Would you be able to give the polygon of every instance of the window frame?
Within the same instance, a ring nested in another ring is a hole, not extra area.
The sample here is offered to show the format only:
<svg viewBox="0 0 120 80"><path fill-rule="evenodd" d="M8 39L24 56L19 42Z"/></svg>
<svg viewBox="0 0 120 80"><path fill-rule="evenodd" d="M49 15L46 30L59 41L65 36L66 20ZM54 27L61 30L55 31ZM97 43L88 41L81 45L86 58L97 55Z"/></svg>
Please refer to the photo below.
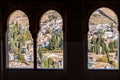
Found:
<svg viewBox="0 0 120 80"><path fill-rule="evenodd" d="M114 13L114 15L116 15L117 18L118 25L116 26L117 28L116 28L118 32L118 43L120 43L119 38L120 38L120 36L119 36L120 34L119 34L119 30L118 29L119 28L119 19L118 19L118 15L117 14L116 11L113 10L111 7L106 7L106 6L99 6L99 7L97 7L91 11L91 13L89 14L88 25L87 26L88 26L88 32L87 32L87 36L88 36L89 28L91 27L89 26L89 22L91 18L91 16L97 9L105 8L112 11ZM118 44L118 50L117 51L118 51L118 56L117 57L118 57L118 69L99 69L99 68L95 69L94 68L90 69L88 68L88 70L119 70L120 67L119 66L120 66L120 63L119 62L120 60L119 59L120 59L119 51L120 52L119 47L120 47L120 45ZM88 38L87 38L87 48L88 48ZM87 58L87 67L88 67L88 58ZM87 50L87 54L88 54L88 50ZM88 56L87 56L88 57Z"/></svg>
<svg viewBox="0 0 120 80"><path fill-rule="evenodd" d="M8 32L9 26L9 21L12 15L17 11L19 11L27 16L28 20L29 25L30 24L29 21L29 19L25 12L19 9L16 9L11 11L9 16L7 20L7 25L6 38L6 53L7 51L6 56L6 68L9 69L16 69L14 68L9 68L9 59L8 46L7 48L8 44L8 36L9 30ZM21 68L24 69L33 69L31 68ZM32 34L30 33L30 34L32 38ZM22 69L20 68L15 68L18 69ZM28 27L30 28L30 25ZM30 31L29 29L29 33ZM34 44L33 43L33 45L34 45ZM34 53L34 52L33 51L33 53ZM33 66L34 68L34 65Z"/></svg>
<svg viewBox="0 0 120 80"><path fill-rule="evenodd" d="M81 29L83 30L83 34L85 34L83 38L83 64L84 62L83 66L84 74L83 72L84 80L93 79L93 78L97 80L110 79L108 80L119 79L118 75L119 75L120 70L120 66L119 65L119 69L117 70L97 70L99 69L95 70L92 70L88 69L88 64L87 66L88 60L88 49L87 51L88 47L88 39L87 37L89 29L89 23L88 25L89 19L90 17L93 12L99 8L104 7L106 7L114 11L116 14L118 18L118 22L119 22L120 18L119 19L120 14L119 16L119 10L118 5L120 4L116 1L108 1L104 2L98 1L94 1L94 0L90 2L90 1L87 0L86 2L85 0L82 6L82 8L85 8L82 13L83 15L82 17L83 21L80 21L84 23L82 26L85 26ZM118 33L120 33L120 27L119 29L120 23L118 23L118 29ZM119 49L120 51L120 46ZM102 74L102 78L101 76ZM120 55L119 56L120 58ZM119 64L120 65L120 62Z"/></svg>
<svg viewBox="0 0 120 80"><path fill-rule="evenodd" d="M64 68L64 51L65 53L64 42L65 41L64 37L65 39L64 34L64 29L63 31L64 27L63 29L64 23L63 16L61 14L59 10L55 9L48 9L45 11L46 10L42 11L42 15L40 15L39 20L39 30L37 34L37 40L39 38L38 35L41 30L41 26L42 28L41 24L41 20L43 16L46 16L44 15L50 11L53 11L59 15L61 17L62 21L62 32L63 30L62 34L64 35L62 35L63 39L63 52L62 50L63 54L63 68L36 68L39 69L47 69L45 70L49 69L52 70L50 69L63 70ZM36 49L37 47L37 42L36 44ZM38 52L38 51L37 50L37 52ZM36 53L36 55L37 55L37 54ZM37 65L38 65L38 64L37 63Z"/></svg>
<svg viewBox="0 0 120 80"><path fill-rule="evenodd" d="M66 28L65 24L66 26L66 19L65 21L66 14L65 16L66 12L66 11L64 3L57 3L57 5L55 1L55 3L34 3L24 4L24 2L22 3L14 2L17 4L13 5L13 3L9 4L11 3L5 3L3 7L2 8L2 12L3 10L2 15L3 17L2 22L4 23L1 25L5 27L2 27L2 31L3 43L2 49L4 50L1 52L6 54L2 55L3 59L3 71L2 69L3 75L3 79L9 78L14 80L15 78L16 77L12 77L16 74L16 75L25 74L27 76L30 74L36 74L38 78L42 79L46 79L47 80L48 78L44 76L48 75L50 78L61 80L62 77L63 79L64 74L62 73L66 72L67 67L66 60L66 56L64 56L68 54L65 54L66 52L67 47L66 46ZM11 69L7 68L6 61L7 61L6 58L8 57L6 57L8 53L6 50L7 43L5 42L7 42L6 39L7 41L6 35L3 34L6 34L8 25L7 24L8 17L9 17L11 13L17 10L20 10L24 12L27 16L29 20L29 30L31 33L33 40L34 46L33 44L34 48L34 53L36 53L36 43L37 43L36 41L37 35L39 28L39 19L41 15L44 11L48 10L51 9L58 11L61 15L63 20L63 35L65 44L63 45L64 47L64 55L63 56L64 62L65 66L64 64L64 69L60 70L62 69L38 69L35 67L36 63L34 64L34 68L32 69ZM38 74L42 74L42 76L38 76ZM16 79L20 77L19 76L17 77L16 78ZM29 79L30 79L32 78L26 77ZM32 13L32 12L36 12L37 13ZM25 79L22 77L21 77L21 78ZM37 74L36 72L37 70ZM59 76L59 79L58 78Z"/></svg>

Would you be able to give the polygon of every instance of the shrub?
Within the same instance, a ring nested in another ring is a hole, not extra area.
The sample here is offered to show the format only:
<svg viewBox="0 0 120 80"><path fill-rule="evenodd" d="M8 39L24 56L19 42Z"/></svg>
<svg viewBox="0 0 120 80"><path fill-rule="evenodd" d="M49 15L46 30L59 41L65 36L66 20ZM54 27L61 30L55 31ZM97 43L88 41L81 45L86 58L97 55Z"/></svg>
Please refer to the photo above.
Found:
<svg viewBox="0 0 120 80"><path fill-rule="evenodd" d="M106 56L103 56L99 58L100 63L101 62L105 62L108 63L108 60Z"/></svg>
<svg viewBox="0 0 120 80"><path fill-rule="evenodd" d="M114 68L118 68L118 63L117 63L114 61L112 61L112 64Z"/></svg>

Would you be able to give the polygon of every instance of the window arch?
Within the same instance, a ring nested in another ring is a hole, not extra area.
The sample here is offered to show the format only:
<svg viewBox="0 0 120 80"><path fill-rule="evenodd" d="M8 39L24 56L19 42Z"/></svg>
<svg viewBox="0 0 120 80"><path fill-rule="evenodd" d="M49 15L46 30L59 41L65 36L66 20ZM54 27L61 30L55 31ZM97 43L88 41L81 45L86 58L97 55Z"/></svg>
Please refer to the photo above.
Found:
<svg viewBox="0 0 120 80"><path fill-rule="evenodd" d="M9 64L9 66L7 63L8 67L9 68L33 68L33 60L34 62L33 57L33 40L29 30L29 20L27 16L23 11L19 10L15 10L10 16L8 20L8 24L7 27L8 25L7 36L7 51L9 59L9 61L7 60Z"/></svg>
<svg viewBox="0 0 120 80"><path fill-rule="evenodd" d="M42 68L57 69L62 69L63 67L63 29L62 31L63 21L62 17L57 11L53 10L49 10L45 12L42 16L40 20L40 30L38 34L37 43L37 59L38 63L37 64L37 68Z"/></svg>
<svg viewBox="0 0 120 80"><path fill-rule="evenodd" d="M92 13L89 19L89 24L88 41L88 69L118 69L119 65L118 60L119 62L119 40L118 23L118 19L116 14L110 9L106 7L102 7L100 8L99 8Z"/></svg>

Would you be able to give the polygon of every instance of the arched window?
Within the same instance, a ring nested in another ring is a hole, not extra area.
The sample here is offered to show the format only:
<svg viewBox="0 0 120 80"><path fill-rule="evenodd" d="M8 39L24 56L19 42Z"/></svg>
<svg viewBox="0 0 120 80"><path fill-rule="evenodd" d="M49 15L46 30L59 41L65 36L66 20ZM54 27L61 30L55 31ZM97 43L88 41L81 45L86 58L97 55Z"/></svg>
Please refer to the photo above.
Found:
<svg viewBox="0 0 120 80"><path fill-rule="evenodd" d="M9 62L8 68L33 68L33 60L34 62L33 57L33 40L29 30L29 20L26 14L20 10L17 10L13 12L10 16L8 22L7 38L8 39L7 42L8 46L7 47L7 51L9 59L8 63Z"/></svg>
<svg viewBox="0 0 120 80"><path fill-rule="evenodd" d="M100 8L99 8L92 13L89 19L89 24L88 41L88 69L118 69L119 67L119 62L118 64L119 58L119 40L118 23L118 19L116 15L111 9L104 7Z"/></svg>
<svg viewBox="0 0 120 80"><path fill-rule="evenodd" d="M53 10L49 10L43 14L40 20L40 30L38 34L37 43L37 68L42 68L57 69L62 69L63 67L63 32L62 28L63 24L63 20L61 16L57 11Z"/></svg>

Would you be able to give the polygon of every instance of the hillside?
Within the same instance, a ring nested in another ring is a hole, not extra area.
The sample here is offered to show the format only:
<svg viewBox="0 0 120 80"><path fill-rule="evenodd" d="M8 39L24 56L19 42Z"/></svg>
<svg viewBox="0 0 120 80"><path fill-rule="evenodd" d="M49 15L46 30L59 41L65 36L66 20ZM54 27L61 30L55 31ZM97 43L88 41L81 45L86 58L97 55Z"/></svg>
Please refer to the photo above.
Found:
<svg viewBox="0 0 120 80"><path fill-rule="evenodd" d="M109 23L113 23L110 19L106 18L107 17L101 14L96 10L95 10L90 17L89 22L89 27L91 25L102 24ZM104 12L106 15L107 13L107 16L111 17L111 18L117 22L118 22L118 20L116 14L111 10L107 8L101 8L100 10Z"/></svg>

